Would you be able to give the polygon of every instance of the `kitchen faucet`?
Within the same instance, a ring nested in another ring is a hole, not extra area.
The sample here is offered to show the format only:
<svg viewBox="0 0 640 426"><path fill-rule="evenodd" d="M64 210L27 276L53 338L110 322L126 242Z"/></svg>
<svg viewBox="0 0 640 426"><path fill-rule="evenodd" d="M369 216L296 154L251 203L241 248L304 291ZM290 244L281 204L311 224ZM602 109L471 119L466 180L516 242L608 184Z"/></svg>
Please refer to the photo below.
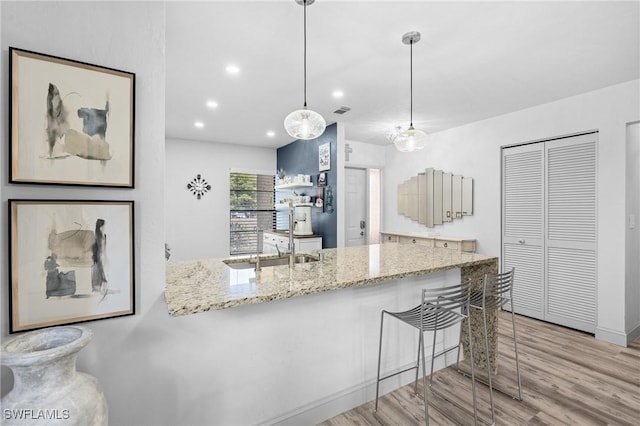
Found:
<svg viewBox="0 0 640 426"><path fill-rule="evenodd" d="M256 272L261 270L260 261L260 255L259 257L260 251L260 229L257 227L255 228L256 232L256 264L255 268Z"/></svg>
<svg viewBox="0 0 640 426"><path fill-rule="evenodd" d="M293 268L295 261L295 248L293 236L294 232L294 208L293 201L290 200L289 203L289 264L290 268Z"/></svg>
<svg viewBox="0 0 640 426"><path fill-rule="evenodd" d="M295 255L294 232L294 226L295 222L294 217L294 212L295 208L292 201L289 202L289 235L288 252L282 252L276 243L276 248L278 257L282 257L282 253L289 255L289 265L291 269L295 262Z"/></svg>

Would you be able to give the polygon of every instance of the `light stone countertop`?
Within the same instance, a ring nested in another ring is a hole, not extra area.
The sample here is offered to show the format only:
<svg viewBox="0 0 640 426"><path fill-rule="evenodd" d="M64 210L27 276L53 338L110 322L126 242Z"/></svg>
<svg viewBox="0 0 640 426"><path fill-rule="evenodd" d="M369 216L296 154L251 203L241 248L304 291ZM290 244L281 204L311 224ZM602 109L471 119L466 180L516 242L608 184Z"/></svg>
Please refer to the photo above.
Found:
<svg viewBox="0 0 640 426"><path fill-rule="evenodd" d="M288 265L263 267L259 274L253 269L231 269L221 258L168 262L166 269L166 280L165 297L170 315L178 316L251 304L370 284L390 280L422 275L437 271L497 262L497 258L493 257L447 249L408 244L388 243L379 245L372 245L323 250L323 259L316 262L296 264L292 270Z"/></svg>

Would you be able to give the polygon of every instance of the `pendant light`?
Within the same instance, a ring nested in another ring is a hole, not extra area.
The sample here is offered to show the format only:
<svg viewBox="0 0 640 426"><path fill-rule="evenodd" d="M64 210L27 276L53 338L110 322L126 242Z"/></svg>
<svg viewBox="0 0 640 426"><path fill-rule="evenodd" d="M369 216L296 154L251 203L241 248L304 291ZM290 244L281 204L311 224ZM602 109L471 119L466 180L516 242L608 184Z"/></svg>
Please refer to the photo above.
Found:
<svg viewBox="0 0 640 426"><path fill-rule="evenodd" d="M413 118L412 114L413 106L413 51L413 44L417 43L420 39L420 33L416 31L406 33L402 37L402 42L410 46L410 114L410 125L408 129L400 132L394 140L394 144L398 151L405 152L412 152L420 150L424 148L426 141L426 133L413 127Z"/></svg>
<svg viewBox="0 0 640 426"><path fill-rule="evenodd" d="M326 127L326 123L323 117L318 113L307 108L306 91L306 9L307 6L313 4L315 0L295 0L298 4L303 6L304 10L304 103L303 108L290 113L284 120L284 127L289 135L297 139L307 140L316 138L322 134Z"/></svg>

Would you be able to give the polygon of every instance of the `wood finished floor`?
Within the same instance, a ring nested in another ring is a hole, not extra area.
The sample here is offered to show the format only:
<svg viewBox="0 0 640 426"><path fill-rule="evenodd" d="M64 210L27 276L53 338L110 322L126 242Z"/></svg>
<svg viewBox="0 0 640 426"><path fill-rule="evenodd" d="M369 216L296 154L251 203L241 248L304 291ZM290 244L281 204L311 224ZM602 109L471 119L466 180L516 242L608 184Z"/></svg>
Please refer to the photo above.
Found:
<svg viewBox="0 0 640 426"><path fill-rule="evenodd" d="M500 392L494 392L496 425L640 425L640 338L626 348L595 340L593 336L525 317L516 316L523 401L518 401ZM409 385L385 395L380 399L377 413L373 412L374 400L323 422L321 426L372 425L424 425L424 410L421 399L413 395L413 386ZM473 425L473 417L450 402L461 404L468 410L472 410L470 380L450 367L434 374L433 388L440 394L428 393L430 425ZM497 386L516 395L517 391L510 313L501 312L499 324L499 353ZM480 384L476 385L480 419L489 420L489 394L486 386Z"/></svg>

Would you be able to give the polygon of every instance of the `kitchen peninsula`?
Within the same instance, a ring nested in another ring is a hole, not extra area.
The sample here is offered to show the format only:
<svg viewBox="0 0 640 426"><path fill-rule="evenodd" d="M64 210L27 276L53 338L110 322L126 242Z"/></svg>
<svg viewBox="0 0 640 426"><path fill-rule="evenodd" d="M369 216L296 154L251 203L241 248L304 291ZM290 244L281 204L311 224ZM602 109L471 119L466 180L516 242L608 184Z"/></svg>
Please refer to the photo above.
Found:
<svg viewBox="0 0 640 426"><path fill-rule="evenodd" d="M393 280L425 275L433 272L457 268L462 269L462 279L470 278L476 281L486 272L495 271L497 258L445 249L402 244L382 244L322 250L322 260L296 264L292 270L286 265L264 267L258 273L253 269L234 269L233 264L246 262L251 258L215 259L206 259L172 262L167 264L165 295L170 315L176 316L294 297Z"/></svg>
<svg viewBox="0 0 640 426"><path fill-rule="evenodd" d="M318 312L309 311L308 315L322 315L323 303L330 303L333 308L342 289L360 290L364 293L351 293L343 298L353 299L347 309L361 310L360 303L368 303L366 297L374 297L376 306L370 305L373 320L379 327L379 314L381 309L404 309L415 305L420 296L420 289L426 286L454 284L462 279L470 279L479 286L484 273L497 271L497 258L441 248L395 243L350 247L322 250L320 260L296 264L291 268L286 264L278 266L263 266L258 272L246 261L250 258L218 259L207 259L172 262L167 263L165 296L170 316L178 316L255 304L327 292L333 296L325 301L322 294L316 304ZM482 339L480 323L472 320L476 338ZM477 350L476 362L482 366L484 355ZM483 348L484 341L478 340L476 348ZM490 341L495 341L495 334L490 330ZM244 263L244 268L234 267L236 263Z"/></svg>

